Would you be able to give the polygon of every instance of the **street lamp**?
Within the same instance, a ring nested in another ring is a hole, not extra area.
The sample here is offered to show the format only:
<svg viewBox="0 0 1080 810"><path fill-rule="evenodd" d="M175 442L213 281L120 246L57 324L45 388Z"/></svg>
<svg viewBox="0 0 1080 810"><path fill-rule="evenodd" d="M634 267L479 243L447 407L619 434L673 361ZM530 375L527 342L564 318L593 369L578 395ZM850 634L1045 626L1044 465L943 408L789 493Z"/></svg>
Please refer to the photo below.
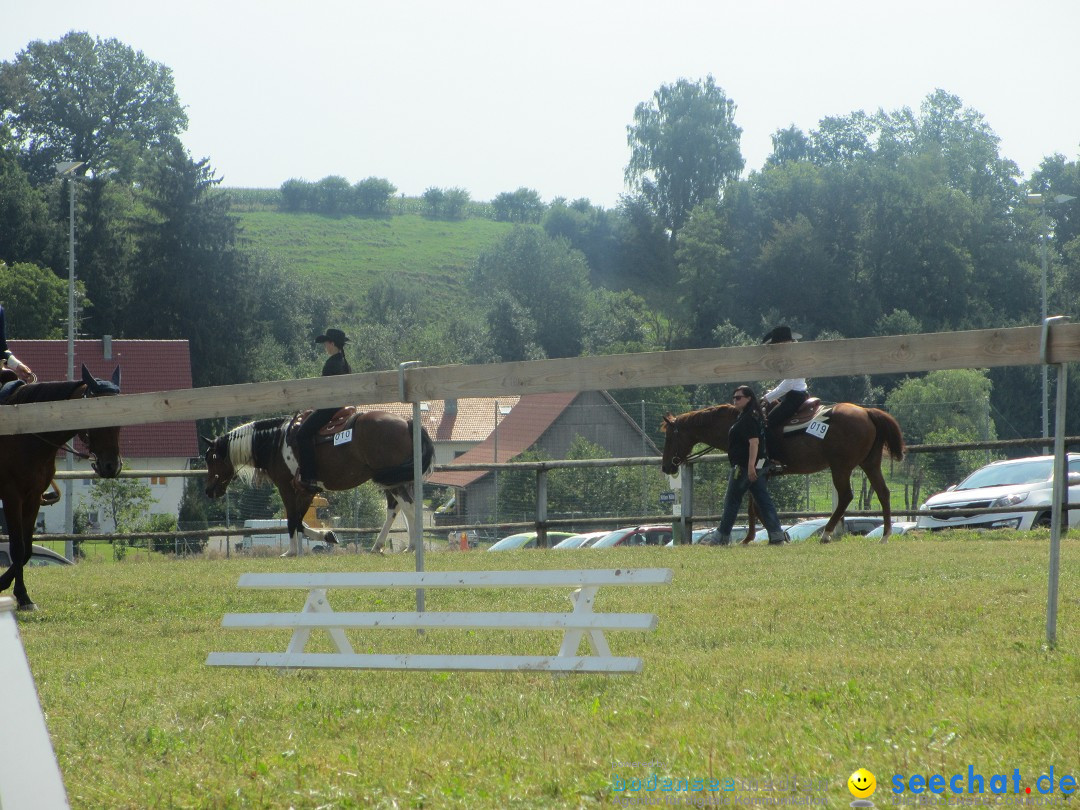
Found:
<svg viewBox="0 0 1080 810"><path fill-rule="evenodd" d="M75 264L75 186L76 172L87 164L81 161L70 161L57 164L56 169L58 176L67 179L69 187L69 249L68 286L67 379L74 380L75 299L74 269ZM65 530L68 535L73 534L73 480L69 478L65 482ZM73 468L73 455L69 452L66 456L66 469L70 472ZM67 557L71 558L71 540L66 542Z"/></svg>
<svg viewBox="0 0 1080 810"><path fill-rule="evenodd" d="M1046 208L1046 196L1041 193L1028 193L1026 203L1041 206L1041 230L1040 234L1041 250L1041 321L1044 325L1048 316L1047 305L1047 282L1048 272L1047 243L1049 236L1049 227ZM1044 364L1042 368L1042 438L1048 439L1048 367ZM1076 197L1064 194L1058 194L1053 197L1052 201L1057 204L1062 204L1076 199Z"/></svg>

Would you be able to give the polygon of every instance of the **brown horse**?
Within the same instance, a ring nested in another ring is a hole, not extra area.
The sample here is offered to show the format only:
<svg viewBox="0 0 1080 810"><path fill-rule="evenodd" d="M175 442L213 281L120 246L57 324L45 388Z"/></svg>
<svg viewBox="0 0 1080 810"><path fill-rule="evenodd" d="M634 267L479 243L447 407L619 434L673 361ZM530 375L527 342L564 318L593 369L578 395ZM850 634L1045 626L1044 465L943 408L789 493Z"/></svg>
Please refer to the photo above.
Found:
<svg viewBox="0 0 1080 810"><path fill-rule="evenodd" d="M119 426L84 430L61 428L44 432L0 436L0 494L8 527L12 564L0 577L0 593L13 583L19 610L32 610L36 607L28 595L22 570L31 557L33 531L43 496L55 474L57 452L78 434L88 448L94 471L103 478L115 478L123 468L119 448ZM25 384L15 390L4 404L22 404L114 395L119 394L120 368L115 369L111 381L95 379L83 365L82 380Z"/></svg>
<svg viewBox="0 0 1080 810"><path fill-rule="evenodd" d="M371 480L386 492L388 515L373 550L380 551L398 513L403 511L408 524L411 517L404 508L413 499L413 468L412 421L384 411L357 412L354 419L341 422L342 411L331 421L327 435L320 433L316 447L317 475L322 486L330 490L349 490ZM297 466L297 452L290 442L290 427L298 423L296 415L247 423L216 439L203 438L208 444L205 456L207 467L206 495L211 498L221 497L236 474L250 476L261 472L275 484L285 506L291 548L281 556L291 557L300 554L299 533L334 545L338 541L331 530L315 530L302 522L314 496L312 492L298 490L293 484ZM434 455L434 446L426 430L422 428L422 464L425 475L430 471Z"/></svg>
<svg viewBox="0 0 1080 810"><path fill-rule="evenodd" d="M893 416L879 409L862 407L848 402L833 406L824 438L819 438L803 430L786 433L778 455L784 462L783 474L809 474L829 468L838 498L837 505L822 533L822 542L829 542L836 527L853 497L849 476L857 466L864 470L881 504L884 518L884 543L891 532L890 493L881 471L883 448L887 448L891 457L900 461L905 451L901 428ZM696 444L705 444L726 452L728 448L728 432L740 413L734 406L724 404L675 416L666 413L661 429L666 435L661 467L666 474L673 475L680 464L685 462ZM753 538L754 514L751 501L750 530L744 543Z"/></svg>

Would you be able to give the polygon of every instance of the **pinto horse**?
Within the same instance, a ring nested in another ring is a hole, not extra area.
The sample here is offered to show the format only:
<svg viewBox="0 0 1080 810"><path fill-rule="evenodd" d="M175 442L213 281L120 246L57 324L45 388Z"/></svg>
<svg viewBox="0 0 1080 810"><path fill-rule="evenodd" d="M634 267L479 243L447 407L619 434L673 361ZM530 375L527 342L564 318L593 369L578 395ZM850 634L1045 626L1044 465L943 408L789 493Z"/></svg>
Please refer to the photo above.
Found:
<svg viewBox="0 0 1080 810"><path fill-rule="evenodd" d="M0 577L0 593L14 583L13 593L21 610L35 610L36 606L28 595L24 580L24 567L31 558L33 531L43 496L55 474L57 453L77 434L87 447L93 470L102 478L116 478L123 467L119 447L119 426L83 430L59 427L44 432L0 436L0 494L8 527L12 564ZM120 368L116 368L110 382L94 378L84 364L81 380L23 384L7 398L5 405L55 401L117 395L120 391Z"/></svg>
<svg viewBox="0 0 1080 810"><path fill-rule="evenodd" d="M880 409L863 407L849 403L841 403L832 407L826 434L821 439L802 430L786 432L777 456L784 462L783 474L809 474L829 468L838 498L837 505L822 533L822 542L830 542L833 532L853 498L850 477L855 467L862 467L882 507L884 519L883 543L891 532L890 493L881 470L883 448L896 460L902 460L905 450L901 429L895 418ZM728 448L728 432L741 413L734 406L723 404L675 416L666 413L661 429L666 434L661 466L664 473L671 475L687 460L695 444L705 444L726 452ZM750 530L744 543L752 539L754 532L754 509L751 499Z"/></svg>
<svg viewBox="0 0 1080 810"><path fill-rule="evenodd" d="M399 513L404 513L407 525L411 519L405 506L413 500L413 470L412 421L385 411L358 412L352 407L341 410L317 438L316 449L317 474L320 484L328 490L349 490L370 480L385 491L389 511L373 551L381 551L391 526ZM314 497L314 493L294 487L298 453L291 443L292 427L299 424L300 414L250 422L214 439L205 438L207 472L206 495L211 498L221 497L234 477L239 474L249 479L259 472L275 484L285 506L291 548L282 557L296 556L300 552L298 540L300 534L332 544L338 543L332 531L309 528L302 520ZM434 455L434 445L426 429L422 429L422 464L425 475L430 472Z"/></svg>

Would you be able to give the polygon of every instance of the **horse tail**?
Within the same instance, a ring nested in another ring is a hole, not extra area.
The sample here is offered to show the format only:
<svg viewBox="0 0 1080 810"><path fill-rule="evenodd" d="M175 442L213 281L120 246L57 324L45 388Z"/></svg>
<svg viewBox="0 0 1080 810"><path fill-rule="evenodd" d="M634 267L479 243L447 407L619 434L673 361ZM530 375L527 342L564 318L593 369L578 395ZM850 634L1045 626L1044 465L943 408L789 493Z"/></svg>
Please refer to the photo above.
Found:
<svg viewBox="0 0 1080 810"><path fill-rule="evenodd" d="M392 487L413 482L414 476L414 468L412 452L409 457L399 465L383 468L375 472L373 479L376 484L383 487ZM423 475L427 475L432 471L435 449L434 444L426 429L421 427L421 451ZM411 437L413 428L413 420L408 419L408 432Z"/></svg>
<svg viewBox="0 0 1080 810"><path fill-rule="evenodd" d="M888 450L889 454L894 460L899 461L903 459L906 450L900 426L896 419L890 414L882 410L874 408L866 408L867 412L876 429L878 440L882 442Z"/></svg>

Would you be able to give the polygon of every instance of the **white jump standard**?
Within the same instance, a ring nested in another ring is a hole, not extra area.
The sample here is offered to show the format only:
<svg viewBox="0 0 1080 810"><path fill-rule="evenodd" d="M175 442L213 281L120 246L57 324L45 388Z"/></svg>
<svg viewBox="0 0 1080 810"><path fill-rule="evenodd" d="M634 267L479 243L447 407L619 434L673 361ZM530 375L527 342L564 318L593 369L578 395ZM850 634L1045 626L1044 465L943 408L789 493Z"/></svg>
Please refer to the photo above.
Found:
<svg viewBox="0 0 1080 810"><path fill-rule="evenodd" d="M247 588L308 590L305 606L299 613L275 613L225 614L223 627L238 629L293 629L287 651L262 653L210 652L205 664L214 666L388 670L521 671L636 673L642 670L641 658L613 656L603 631L653 631L658 623L654 614L593 612L594 600L599 587L614 585L667 585L672 581L671 569L598 569L580 570L365 573L243 574L238 587ZM573 610L568 613L423 611L419 612L334 612L327 601L327 589L549 588L570 586ZM545 630L563 630L562 644L557 655L444 655L355 653L343 630L362 628ZM313 630L327 630L338 652L331 653L308 653L304 651ZM578 656L581 640L588 640L592 655Z"/></svg>

